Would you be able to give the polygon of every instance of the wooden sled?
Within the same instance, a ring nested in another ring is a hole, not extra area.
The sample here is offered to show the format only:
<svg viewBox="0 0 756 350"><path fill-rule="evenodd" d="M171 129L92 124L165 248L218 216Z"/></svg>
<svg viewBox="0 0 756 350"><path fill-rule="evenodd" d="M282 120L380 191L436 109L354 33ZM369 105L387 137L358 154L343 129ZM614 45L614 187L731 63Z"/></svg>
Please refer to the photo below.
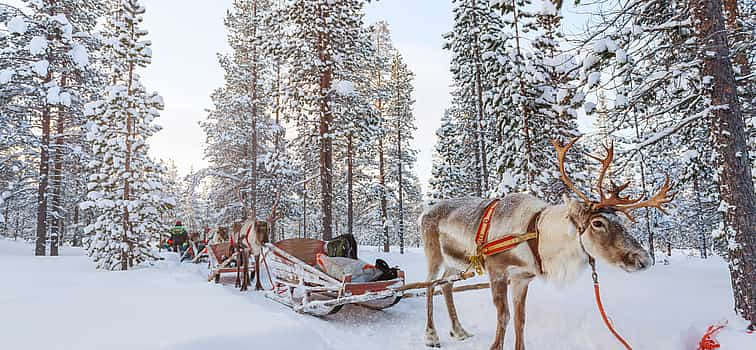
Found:
<svg viewBox="0 0 756 350"><path fill-rule="evenodd" d="M294 238L280 241L273 244L268 243L264 246L267 248L266 256L271 263L270 267L273 286L273 290L266 293L266 297L270 298L291 308L297 312L309 314L315 316L324 316L338 312L345 304L355 304L374 309L383 309L395 305L402 297L403 291L398 289L404 285L404 272L400 270L396 279L384 281L366 282L351 282L351 275L347 275L340 281L315 268L317 254L325 253L324 242L319 240Z"/></svg>
<svg viewBox="0 0 756 350"><path fill-rule="evenodd" d="M209 272L208 281L213 281L216 283L220 283L223 276L233 274L234 279L237 273L241 273L241 262L237 260L238 253L231 254L231 242L223 242L225 243L210 244L206 246L208 252ZM254 264L250 264L250 282L255 278L255 268ZM231 266L232 262L236 264L236 266Z"/></svg>

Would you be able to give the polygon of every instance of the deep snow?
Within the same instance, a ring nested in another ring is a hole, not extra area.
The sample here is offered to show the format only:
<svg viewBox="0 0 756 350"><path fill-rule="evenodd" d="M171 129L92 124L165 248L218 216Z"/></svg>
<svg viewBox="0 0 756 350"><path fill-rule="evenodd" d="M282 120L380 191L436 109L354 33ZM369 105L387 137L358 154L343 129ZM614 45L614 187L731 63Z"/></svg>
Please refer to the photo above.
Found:
<svg viewBox="0 0 756 350"><path fill-rule="evenodd" d="M0 239L0 338L4 349L208 349L229 347L235 349L357 349L362 350L423 349L424 299L406 299L391 309L375 311L357 307L346 307L336 314L322 319L297 314L255 292L242 293L230 287L206 283L204 265L178 264L172 254L155 266L120 272L98 271L79 248L63 247L61 257L33 257L31 245ZM731 325L716 336L724 350L756 350L756 335L744 334L745 322L734 314L727 267L720 258L704 260L680 254L671 257L671 265L658 265L648 271L630 275L599 264L605 308L620 332L637 349L693 349L708 325L725 320ZM537 281L531 285L527 308L526 343L529 349L619 349L618 345L605 329L595 308L589 274L585 273L575 285L560 290ZM449 323L442 297L436 297L436 321L444 349L487 349L494 335L495 315L488 290L459 293L455 296L463 325L476 336L463 342L456 342L448 337ZM407 271L408 281L422 280L424 275L424 259L421 250L411 249L406 255L378 253L375 247L361 247L361 258L370 261L379 255ZM506 348L511 348L513 340L510 324Z"/></svg>

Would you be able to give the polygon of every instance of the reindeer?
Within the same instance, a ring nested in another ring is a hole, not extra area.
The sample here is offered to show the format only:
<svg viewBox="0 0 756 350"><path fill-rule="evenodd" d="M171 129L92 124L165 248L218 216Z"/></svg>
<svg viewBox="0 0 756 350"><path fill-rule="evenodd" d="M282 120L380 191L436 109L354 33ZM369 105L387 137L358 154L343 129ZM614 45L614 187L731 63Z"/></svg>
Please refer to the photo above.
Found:
<svg viewBox="0 0 756 350"><path fill-rule="evenodd" d="M232 243L231 249L237 252L237 276L236 285L242 291L246 291L248 286L251 284L251 279L255 278L252 274L256 276L255 290L263 290L259 272L260 264L260 257L263 245L268 242L268 222L249 219L241 224L237 223L233 225L230 239ZM250 256L254 256L255 262L255 268L254 272L250 273L249 264Z"/></svg>
<svg viewBox="0 0 756 350"><path fill-rule="evenodd" d="M669 194L669 176L656 195L644 201L641 197L632 199L619 195L630 183L615 187L605 192L603 186L604 178L613 158L613 146L604 146L607 154L603 158L590 155L601 163L596 189L599 196L599 201L593 201L573 184L565 170L565 155L579 137L562 146L556 141L552 141L556 150L561 178L565 185L581 199L575 200L564 196L562 204L549 204L529 194L513 194L497 200L475 198L443 200L430 207L420 216L418 224L424 238L424 248L428 265L428 282L437 279L440 268L444 266L443 278L451 277L469 269L472 262L478 261L489 275L492 296L497 312L496 334L490 349L503 349L505 331L511 316L506 296L511 289L514 309L515 350L524 350L525 304L529 282L539 276L548 282L563 285L575 280L581 271L594 262L595 257L629 272L642 271L651 264L649 255L637 240L628 233L618 212L624 214L630 221L636 222L630 211L645 207L653 207L665 212L660 205L671 202L674 194ZM512 244L509 250L488 255L482 254L488 246L476 242L477 232L484 224L491 228L488 242L493 243L505 236L510 235L529 244ZM441 285L452 327L450 334L454 339L462 340L472 336L460 325L452 295L452 282ZM441 347L433 319L433 292L435 284L427 289L427 316L425 342L428 347Z"/></svg>
<svg viewBox="0 0 756 350"><path fill-rule="evenodd" d="M256 220L256 211L252 209L248 215L249 218L240 225L237 223L232 227L231 234L232 249L236 249L239 254L239 260L243 274L237 270L237 279L236 284L240 287L241 291L246 291L252 277L249 270L249 257L254 255L255 263L255 268L254 273L256 277L255 291L264 290L261 283L260 264L260 257L263 245L269 242L269 235L270 229L275 222L276 216L276 212L280 198L280 193L277 193L272 205L270 214L265 221Z"/></svg>

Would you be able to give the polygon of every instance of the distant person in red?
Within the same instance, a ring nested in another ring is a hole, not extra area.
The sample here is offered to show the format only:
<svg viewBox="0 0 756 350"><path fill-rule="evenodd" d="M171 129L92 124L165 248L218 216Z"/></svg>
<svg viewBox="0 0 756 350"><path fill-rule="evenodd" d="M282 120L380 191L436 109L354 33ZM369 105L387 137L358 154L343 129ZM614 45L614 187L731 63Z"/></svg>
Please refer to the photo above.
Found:
<svg viewBox="0 0 756 350"><path fill-rule="evenodd" d="M176 221L174 228L171 230L171 234L172 244L174 252L183 252L184 246L186 242L187 238L187 232L180 221Z"/></svg>

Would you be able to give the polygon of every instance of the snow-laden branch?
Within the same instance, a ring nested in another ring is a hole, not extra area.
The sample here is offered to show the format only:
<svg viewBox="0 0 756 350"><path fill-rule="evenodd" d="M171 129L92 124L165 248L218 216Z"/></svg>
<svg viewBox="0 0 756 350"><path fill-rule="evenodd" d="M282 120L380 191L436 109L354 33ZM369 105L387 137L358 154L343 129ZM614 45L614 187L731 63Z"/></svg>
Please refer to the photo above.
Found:
<svg viewBox="0 0 756 350"><path fill-rule="evenodd" d="M710 106L695 114L684 119L677 124L669 127L653 135L642 142L631 146L630 150L640 150L658 142L664 138L673 134L694 121L705 117L709 115L709 113L714 111L728 108L727 104L718 106Z"/></svg>

